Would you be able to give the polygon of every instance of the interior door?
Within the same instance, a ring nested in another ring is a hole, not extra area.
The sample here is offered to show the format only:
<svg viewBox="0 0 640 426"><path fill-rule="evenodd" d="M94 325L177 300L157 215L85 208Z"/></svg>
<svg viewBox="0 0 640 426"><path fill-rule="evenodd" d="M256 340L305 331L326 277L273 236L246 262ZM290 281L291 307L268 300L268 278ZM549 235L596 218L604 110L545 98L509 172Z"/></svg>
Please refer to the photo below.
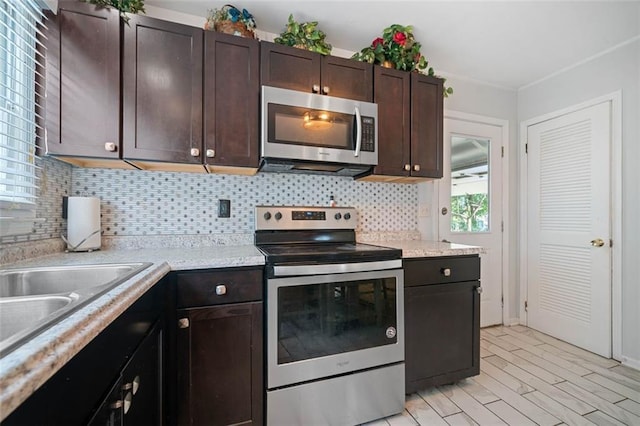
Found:
<svg viewBox="0 0 640 426"><path fill-rule="evenodd" d="M446 118L444 122L443 177L439 183L439 238L450 242L484 247L485 252L481 254L481 285L482 289L480 313L482 327L502 323L502 152L502 128L497 126L455 119Z"/></svg>
<svg viewBox="0 0 640 426"><path fill-rule="evenodd" d="M606 357L611 357L611 260L610 237L610 102L600 104L530 126L527 130L528 153L527 158L528 207L527 212L527 280L528 284L527 305L527 325L531 327Z"/></svg>

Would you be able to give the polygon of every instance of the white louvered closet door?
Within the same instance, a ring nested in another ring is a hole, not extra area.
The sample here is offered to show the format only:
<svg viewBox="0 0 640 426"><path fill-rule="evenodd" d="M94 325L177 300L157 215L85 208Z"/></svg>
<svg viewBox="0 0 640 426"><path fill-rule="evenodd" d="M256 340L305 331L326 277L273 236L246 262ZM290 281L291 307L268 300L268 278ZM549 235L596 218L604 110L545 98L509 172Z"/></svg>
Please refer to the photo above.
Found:
<svg viewBox="0 0 640 426"><path fill-rule="evenodd" d="M610 236L610 103L606 102L528 127L527 135L528 151L528 202L527 217L528 267L527 322L528 326L606 357L611 357L611 250L609 246Z"/></svg>

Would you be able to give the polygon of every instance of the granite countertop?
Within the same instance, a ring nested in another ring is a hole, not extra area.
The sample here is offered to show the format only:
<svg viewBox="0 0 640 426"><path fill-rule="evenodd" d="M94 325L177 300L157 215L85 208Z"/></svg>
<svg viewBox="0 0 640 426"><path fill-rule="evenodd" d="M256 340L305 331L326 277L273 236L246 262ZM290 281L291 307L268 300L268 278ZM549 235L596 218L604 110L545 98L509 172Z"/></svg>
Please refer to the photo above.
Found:
<svg viewBox="0 0 640 426"><path fill-rule="evenodd" d="M460 244L425 240L399 240L397 241L386 241L377 243L376 244L394 248L401 249L403 258L435 257L442 256L469 255L485 253L483 247L472 246Z"/></svg>
<svg viewBox="0 0 640 426"><path fill-rule="evenodd" d="M258 265L264 264L264 256L252 245L236 246L218 246L195 248L177 248L97 251L90 253L60 253L5 265L1 268L78 265L105 263L152 262L151 266L73 313L0 359L0 422L8 415L102 331L151 287L171 271Z"/></svg>

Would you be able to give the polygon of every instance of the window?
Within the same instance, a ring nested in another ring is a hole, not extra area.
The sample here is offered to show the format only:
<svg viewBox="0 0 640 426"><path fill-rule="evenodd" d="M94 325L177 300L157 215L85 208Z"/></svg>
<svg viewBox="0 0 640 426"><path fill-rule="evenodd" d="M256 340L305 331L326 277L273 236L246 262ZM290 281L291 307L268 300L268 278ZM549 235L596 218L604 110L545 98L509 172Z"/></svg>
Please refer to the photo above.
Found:
<svg viewBox="0 0 640 426"><path fill-rule="evenodd" d="M460 232L473 233L489 231L489 160L490 140L463 136L452 136L451 143L451 232Z"/></svg>
<svg viewBox="0 0 640 426"><path fill-rule="evenodd" d="M36 159L37 117L36 112L40 106L39 86L36 77L40 74L38 70L44 62L40 47L41 43L38 39L40 23L43 18L41 9L34 0L0 0L0 207L1 221L0 235L12 235L29 232L35 215L35 203L37 194Z"/></svg>

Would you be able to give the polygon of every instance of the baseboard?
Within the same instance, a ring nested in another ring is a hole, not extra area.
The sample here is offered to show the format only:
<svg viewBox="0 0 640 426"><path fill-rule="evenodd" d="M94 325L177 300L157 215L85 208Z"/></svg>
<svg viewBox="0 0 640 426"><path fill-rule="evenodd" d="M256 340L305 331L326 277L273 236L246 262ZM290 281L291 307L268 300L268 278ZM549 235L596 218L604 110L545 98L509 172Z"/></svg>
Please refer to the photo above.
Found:
<svg viewBox="0 0 640 426"><path fill-rule="evenodd" d="M521 323L519 318L512 318L507 320L504 325L507 326L522 325L526 325L523 323Z"/></svg>
<svg viewBox="0 0 640 426"><path fill-rule="evenodd" d="M630 358L625 356L621 356L621 361L622 365L638 370L640 370L640 360Z"/></svg>

